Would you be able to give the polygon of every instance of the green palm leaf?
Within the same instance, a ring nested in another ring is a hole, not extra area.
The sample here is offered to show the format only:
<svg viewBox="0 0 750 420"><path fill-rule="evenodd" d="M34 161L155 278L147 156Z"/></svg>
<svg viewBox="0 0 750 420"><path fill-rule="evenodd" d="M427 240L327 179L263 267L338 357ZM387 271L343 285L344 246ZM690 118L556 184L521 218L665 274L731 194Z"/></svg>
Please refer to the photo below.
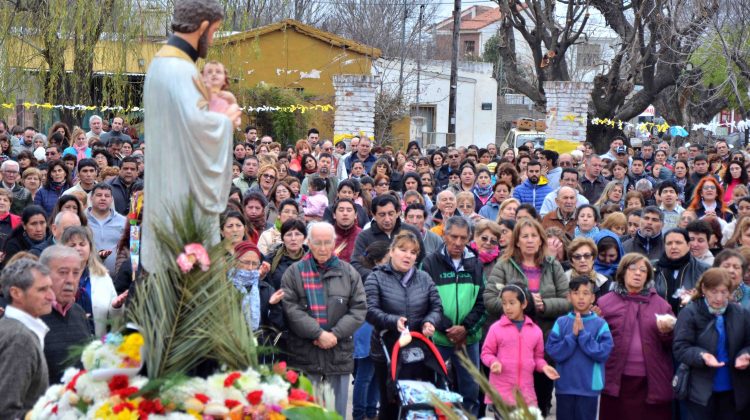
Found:
<svg viewBox="0 0 750 420"><path fill-rule="evenodd" d="M170 222L153 225L153 233L158 240L162 270L147 275L136 287L136 294L128 310L129 319L139 325L144 338L146 353L145 359L149 378L157 378L189 371L205 360L212 359L232 369L243 369L257 364L254 338L242 314L239 294L234 290L227 277L228 263L222 243L206 248L212 263L206 272L196 268L184 275L176 263L177 255L183 251L185 245L191 243L201 243L214 236L217 228L212 220L198 217L194 209L196 204L190 199L183 207L174 209L169 214Z"/></svg>

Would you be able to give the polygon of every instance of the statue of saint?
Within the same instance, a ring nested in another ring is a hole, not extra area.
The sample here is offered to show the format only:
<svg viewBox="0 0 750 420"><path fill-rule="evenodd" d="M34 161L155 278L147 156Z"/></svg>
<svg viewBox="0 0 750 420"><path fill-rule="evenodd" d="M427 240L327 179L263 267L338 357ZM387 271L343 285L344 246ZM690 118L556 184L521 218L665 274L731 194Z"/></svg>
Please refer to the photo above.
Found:
<svg viewBox="0 0 750 420"><path fill-rule="evenodd" d="M177 0L175 4L174 16L171 26L174 33L149 66L144 85L145 131L148 147L145 157L147 172L144 185L145 201L143 213L143 228L141 261L146 271L153 272L162 267L153 232L154 222L170 227L170 211L182 208L190 196L197 207L196 215L203 217L208 216L216 221L215 237L205 239L209 246L219 242L218 215L226 209L232 173L232 132L242 114L231 93L224 98L231 103L222 113L209 111L208 107L212 94L204 84L196 64L197 58L205 58L215 32L220 27L224 14L221 4L216 0Z"/></svg>

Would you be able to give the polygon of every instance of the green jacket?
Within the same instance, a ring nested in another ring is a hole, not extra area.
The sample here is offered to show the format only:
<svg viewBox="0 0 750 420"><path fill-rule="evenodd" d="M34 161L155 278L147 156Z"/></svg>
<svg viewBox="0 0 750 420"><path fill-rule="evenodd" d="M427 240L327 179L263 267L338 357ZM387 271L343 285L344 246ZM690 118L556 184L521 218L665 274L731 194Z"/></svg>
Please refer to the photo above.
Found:
<svg viewBox="0 0 750 420"><path fill-rule="evenodd" d="M466 345L470 345L480 341L482 337L482 327L486 318L486 314L483 301L484 285L483 267L476 255L469 248L465 248L460 267L457 271L445 250L444 244L437 251L424 258L421 268L428 273L435 283L443 305L443 318L441 325L437 326L433 340L437 345L451 347L455 344L450 342L444 332L449 328L456 325L463 325L467 331Z"/></svg>
<svg viewBox="0 0 750 420"><path fill-rule="evenodd" d="M545 311L537 314L534 320L546 335L551 329L556 319L565 314L571 309L567 297L569 289L568 280L560 263L552 257L545 257L543 261L539 292L544 301ZM524 287L528 287L528 281L519 264L511 258L507 260L501 258L494 267L487 281L487 286L484 291L484 303L491 317L498 319L503 313L500 294L504 286L514 283Z"/></svg>

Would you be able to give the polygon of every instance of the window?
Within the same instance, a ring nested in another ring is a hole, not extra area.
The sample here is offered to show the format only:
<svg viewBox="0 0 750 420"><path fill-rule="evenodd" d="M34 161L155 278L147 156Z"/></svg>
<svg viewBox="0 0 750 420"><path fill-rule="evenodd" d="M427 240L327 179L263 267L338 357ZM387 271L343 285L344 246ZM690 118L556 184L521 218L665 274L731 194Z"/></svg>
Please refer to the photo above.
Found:
<svg viewBox="0 0 750 420"><path fill-rule="evenodd" d="M466 40L468 41L464 41L464 54L468 56L472 56L475 55L475 41L471 40Z"/></svg>
<svg viewBox="0 0 750 420"><path fill-rule="evenodd" d="M595 67L600 64L602 60L601 56L602 48L600 44L580 44L577 48L576 64L578 68L588 68Z"/></svg>

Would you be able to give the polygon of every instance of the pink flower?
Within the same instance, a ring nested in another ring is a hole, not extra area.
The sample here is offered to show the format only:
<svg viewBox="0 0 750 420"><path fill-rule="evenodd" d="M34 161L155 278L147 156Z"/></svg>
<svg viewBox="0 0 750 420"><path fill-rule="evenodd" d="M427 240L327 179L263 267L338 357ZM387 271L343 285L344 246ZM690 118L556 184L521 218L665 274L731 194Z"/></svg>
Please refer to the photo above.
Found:
<svg viewBox="0 0 750 420"><path fill-rule="evenodd" d="M184 252L179 254L176 261L180 269L184 273L188 273L193 269L196 262L198 262L202 271L207 271L210 266L210 260L207 252L201 243L193 243L185 245Z"/></svg>

